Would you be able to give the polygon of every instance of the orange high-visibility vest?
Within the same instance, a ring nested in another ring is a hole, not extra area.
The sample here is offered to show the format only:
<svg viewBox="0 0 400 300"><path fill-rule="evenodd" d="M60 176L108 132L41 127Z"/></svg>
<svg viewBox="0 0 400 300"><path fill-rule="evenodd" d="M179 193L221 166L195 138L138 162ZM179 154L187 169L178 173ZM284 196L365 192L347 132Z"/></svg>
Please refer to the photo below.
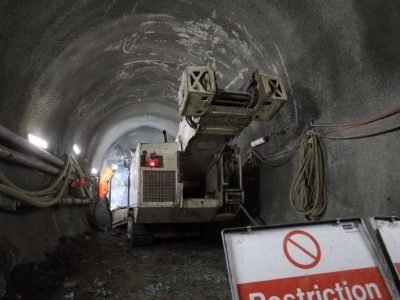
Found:
<svg viewBox="0 0 400 300"><path fill-rule="evenodd" d="M99 185L99 198L100 200L104 200L108 192L108 186L109 182L113 175L113 171L110 167L106 167L102 172L102 175L100 176Z"/></svg>

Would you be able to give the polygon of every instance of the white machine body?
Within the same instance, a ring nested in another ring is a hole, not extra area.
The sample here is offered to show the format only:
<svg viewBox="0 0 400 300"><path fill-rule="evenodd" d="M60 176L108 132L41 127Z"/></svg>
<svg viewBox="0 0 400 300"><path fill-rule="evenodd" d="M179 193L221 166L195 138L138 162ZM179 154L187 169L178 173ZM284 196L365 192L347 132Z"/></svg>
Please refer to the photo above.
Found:
<svg viewBox="0 0 400 300"><path fill-rule="evenodd" d="M182 223L193 223L223 221L235 217L240 209L239 202L243 202L242 178L239 148L230 143L253 120L265 121L271 119L286 101L287 97L281 79L274 75L269 75L256 71L240 90L229 91L218 88L213 70L208 66L203 67L187 67L183 74L178 97L179 110L182 117L176 141L156 144L138 144L132 159L129 202L131 220L137 224Z"/></svg>

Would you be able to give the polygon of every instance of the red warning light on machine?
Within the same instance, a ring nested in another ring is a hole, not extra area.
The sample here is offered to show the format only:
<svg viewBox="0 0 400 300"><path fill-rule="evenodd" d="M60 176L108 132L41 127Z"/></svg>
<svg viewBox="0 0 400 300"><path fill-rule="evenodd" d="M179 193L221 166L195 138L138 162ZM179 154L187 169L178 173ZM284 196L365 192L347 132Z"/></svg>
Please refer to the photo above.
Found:
<svg viewBox="0 0 400 300"><path fill-rule="evenodd" d="M146 167L150 167L157 168L159 167L159 160L157 159L150 159L146 160Z"/></svg>

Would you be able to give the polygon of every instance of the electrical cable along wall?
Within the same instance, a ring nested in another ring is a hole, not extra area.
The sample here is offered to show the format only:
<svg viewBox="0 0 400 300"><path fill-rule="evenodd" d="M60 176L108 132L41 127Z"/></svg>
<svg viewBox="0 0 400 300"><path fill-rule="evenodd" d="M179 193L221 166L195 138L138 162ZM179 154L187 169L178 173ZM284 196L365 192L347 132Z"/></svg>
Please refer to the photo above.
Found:
<svg viewBox="0 0 400 300"><path fill-rule="evenodd" d="M324 159L320 141L324 139L337 140L354 140L373 137L384 134L400 130L400 127L395 120L394 124L379 129L371 128L361 133L354 133L345 135L342 133L353 128L364 127L371 124L376 125L376 123L400 113L400 106L390 110L371 117L350 123L336 124L312 124L303 131L288 149L272 155L264 156L252 148L247 152L245 160L245 165L257 166L265 162L271 162L276 168L285 164L293 157L297 149L299 152L299 166L290 188L289 200L296 212L303 216L309 220L319 220L323 215L326 209L327 205L325 186L325 178ZM273 163L274 161L283 159L283 163L277 165ZM327 131L326 128L335 128Z"/></svg>
<svg viewBox="0 0 400 300"><path fill-rule="evenodd" d="M324 165L322 152L318 136L314 133L309 131L303 137L299 147L299 155L300 157L299 168L290 189L290 200L293 207L302 215L309 220L319 220L325 211L326 207L325 182L324 175Z"/></svg>

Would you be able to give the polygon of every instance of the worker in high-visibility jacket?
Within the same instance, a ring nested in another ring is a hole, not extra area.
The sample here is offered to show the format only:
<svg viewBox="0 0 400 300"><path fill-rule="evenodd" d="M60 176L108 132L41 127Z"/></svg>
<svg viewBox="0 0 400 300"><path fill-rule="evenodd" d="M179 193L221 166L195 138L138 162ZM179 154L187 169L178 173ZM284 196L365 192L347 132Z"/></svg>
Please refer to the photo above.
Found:
<svg viewBox="0 0 400 300"><path fill-rule="evenodd" d="M114 172L111 167L108 167L104 168L101 174L99 181L99 188L98 192L99 200L103 200L106 198L108 191L109 187L109 183L112 177L113 177Z"/></svg>
<svg viewBox="0 0 400 300"><path fill-rule="evenodd" d="M111 212L109 208L109 203L107 198L107 194L109 189L109 185L110 181L114 173L111 167L107 167L102 170L98 183L98 194L99 200L96 204L94 214L95 223L95 227L100 230L107 231L111 229L112 225L112 216Z"/></svg>

